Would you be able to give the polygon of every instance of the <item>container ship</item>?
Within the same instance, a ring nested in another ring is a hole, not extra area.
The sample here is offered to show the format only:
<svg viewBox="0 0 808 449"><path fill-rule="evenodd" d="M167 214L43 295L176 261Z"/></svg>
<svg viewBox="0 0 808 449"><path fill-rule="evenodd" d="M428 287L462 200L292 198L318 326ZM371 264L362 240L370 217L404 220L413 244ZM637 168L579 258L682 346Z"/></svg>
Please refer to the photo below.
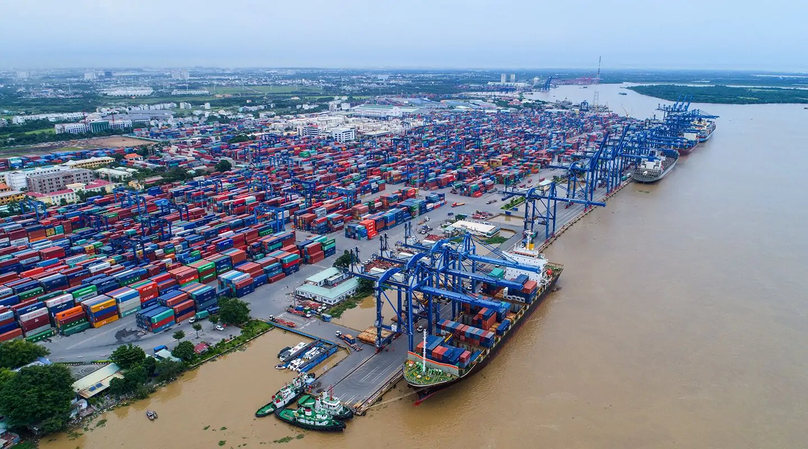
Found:
<svg viewBox="0 0 808 449"><path fill-rule="evenodd" d="M693 123L697 130L697 137L699 142L705 142L710 139L716 128L716 124L714 120L699 119Z"/></svg>
<svg viewBox="0 0 808 449"><path fill-rule="evenodd" d="M530 248L520 247L504 254L521 264L539 267L538 273L512 269L493 268L488 276L504 278L508 275L524 287L519 291L511 291L507 288L497 290L493 285L483 284L482 295L467 295L481 298L474 302L488 307L463 303L460 314L453 320L438 320L436 335L427 335L424 330L424 340L418 344L415 352L410 351L403 367L404 377L410 387L416 390L419 403L439 391L455 384L482 370L497 354L528 319L545 297L554 287L563 270L564 265L548 262L531 244Z"/></svg>
<svg viewBox="0 0 808 449"><path fill-rule="evenodd" d="M665 177L674 167L680 156L677 151L669 150L651 150L647 158L642 159L638 166L632 173L632 180L643 183L650 183L658 181Z"/></svg>

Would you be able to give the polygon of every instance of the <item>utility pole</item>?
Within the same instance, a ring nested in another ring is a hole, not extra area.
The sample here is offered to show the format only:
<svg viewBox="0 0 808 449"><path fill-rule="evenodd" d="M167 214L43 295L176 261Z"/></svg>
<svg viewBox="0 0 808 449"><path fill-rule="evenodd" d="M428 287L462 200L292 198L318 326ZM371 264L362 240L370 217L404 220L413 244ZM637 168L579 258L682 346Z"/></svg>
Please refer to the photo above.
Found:
<svg viewBox="0 0 808 449"><path fill-rule="evenodd" d="M599 60L597 74L595 80L595 86L593 104L594 108L596 112L598 111L599 95L598 85L600 80L601 70L601 62L602 56L599 56Z"/></svg>

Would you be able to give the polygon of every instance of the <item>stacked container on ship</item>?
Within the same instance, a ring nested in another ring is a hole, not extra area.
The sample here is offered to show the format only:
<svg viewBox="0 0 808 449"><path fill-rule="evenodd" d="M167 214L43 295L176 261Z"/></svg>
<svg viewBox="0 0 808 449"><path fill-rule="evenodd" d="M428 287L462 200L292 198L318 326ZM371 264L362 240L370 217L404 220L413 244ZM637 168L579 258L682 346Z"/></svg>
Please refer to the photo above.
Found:
<svg viewBox="0 0 808 449"><path fill-rule="evenodd" d="M419 401L478 372L489 363L529 317L556 283L563 269L562 265L548 262L532 245L528 248L523 247L504 253L510 258L521 264L537 267L536 272L513 269L494 268L488 275L495 278L508 279L522 286L518 291L484 282L475 302L480 305L463 304L460 314L452 320L441 320L437 325L436 335L427 335L424 330L424 341L418 344L415 352L409 352L403 368L405 380L419 394ZM477 292L465 293L472 296Z"/></svg>

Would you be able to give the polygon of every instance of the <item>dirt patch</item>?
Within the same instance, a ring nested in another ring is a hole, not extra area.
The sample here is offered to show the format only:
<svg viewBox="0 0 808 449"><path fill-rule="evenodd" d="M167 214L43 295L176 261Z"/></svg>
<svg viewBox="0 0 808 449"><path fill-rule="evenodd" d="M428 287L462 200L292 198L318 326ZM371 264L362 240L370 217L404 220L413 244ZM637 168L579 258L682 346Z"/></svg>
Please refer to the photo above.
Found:
<svg viewBox="0 0 808 449"><path fill-rule="evenodd" d="M31 146L0 148L0 154L7 157L13 156L37 155L57 152L107 148L132 147L152 143L150 141L136 138L117 136L108 136L89 139L72 140L44 143Z"/></svg>

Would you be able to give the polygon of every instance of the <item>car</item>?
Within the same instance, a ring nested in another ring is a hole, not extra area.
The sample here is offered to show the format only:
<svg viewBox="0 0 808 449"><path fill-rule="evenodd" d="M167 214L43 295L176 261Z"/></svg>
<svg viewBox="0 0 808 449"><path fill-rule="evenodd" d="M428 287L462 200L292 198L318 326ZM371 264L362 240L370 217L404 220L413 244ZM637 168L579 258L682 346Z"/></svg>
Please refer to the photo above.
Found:
<svg viewBox="0 0 808 449"><path fill-rule="evenodd" d="M187 321L192 324L196 322L196 317L192 317Z"/></svg>
<svg viewBox="0 0 808 449"><path fill-rule="evenodd" d="M219 331L223 331L225 330L224 326L220 325L217 324L215 327L216 330Z"/></svg>

